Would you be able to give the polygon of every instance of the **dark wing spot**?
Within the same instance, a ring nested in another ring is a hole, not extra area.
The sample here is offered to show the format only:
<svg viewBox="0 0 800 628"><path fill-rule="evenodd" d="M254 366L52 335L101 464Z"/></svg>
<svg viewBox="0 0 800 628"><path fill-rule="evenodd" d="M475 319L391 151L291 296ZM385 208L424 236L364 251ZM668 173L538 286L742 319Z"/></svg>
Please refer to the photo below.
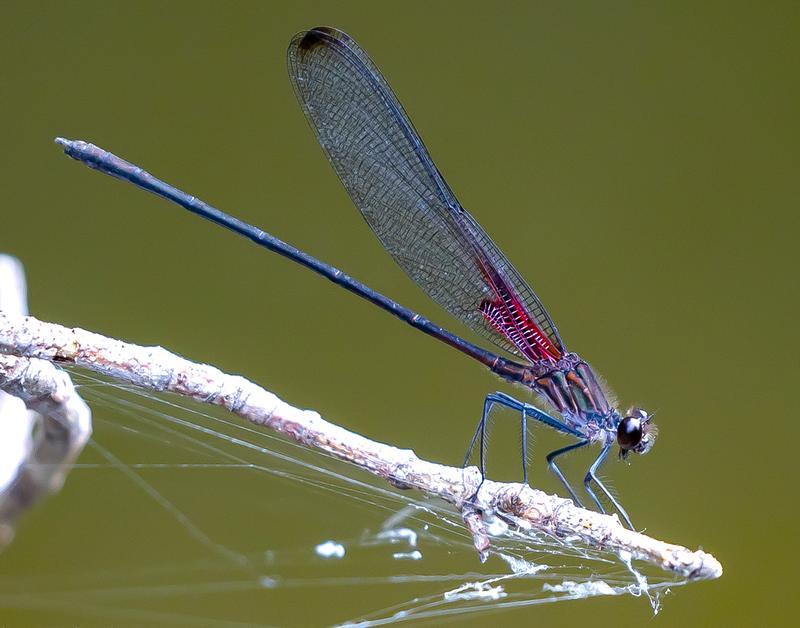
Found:
<svg viewBox="0 0 800 628"><path fill-rule="evenodd" d="M302 52L307 52L318 46L326 45L332 40L337 40L346 41L350 38L344 33L334 28L325 26L320 26L309 30L303 35L298 44L298 49Z"/></svg>

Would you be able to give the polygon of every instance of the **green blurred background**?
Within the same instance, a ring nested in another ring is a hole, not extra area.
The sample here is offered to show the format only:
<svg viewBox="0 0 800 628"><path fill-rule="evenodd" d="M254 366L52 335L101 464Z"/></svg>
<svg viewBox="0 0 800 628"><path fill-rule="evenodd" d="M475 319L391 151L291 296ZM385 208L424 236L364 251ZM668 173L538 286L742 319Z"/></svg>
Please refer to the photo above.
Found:
<svg viewBox="0 0 800 628"><path fill-rule="evenodd" d="M420 456L455 465L460 459L487 391L509 389L470 361L315 276L133 188L79 167L51 143L55 135L91 140L183 188L295 244L459 333L467 333L425 297L380 248L325 161L295 101L285 71L284 50L293 33L320 24L337 25L359 40L388 78L452 188L538 291L567 341L605 376L625 406L634 402L659 413L660 438L651 455L605 471L637 524L657 536L714 552L726 570L721 580L678 588L655 619L641 599L596 598L462 619L458 622L567 626L655 624L666 626L793 625L796 611L792 561L798 556L796 443L800 432L789 398L798 388L797 184L799 8L798 3L395 3L5 2L0 7L0 77L2 84L0 250L18 256L27 268L32 314L143 344L157 344L255 380L297 405L309 407L369 437L414 449ZM24 573L35 595L43 573L68 582L70 573L111 559L123 571L139 551L126 541L144 529L152 547L169 559L175 540L151 524L160 507L146 499L102 531L121 546L118 558L85 533L83 523L121 507L99 473L69 481L65 491L23 519L15 543L0 556L0 582L6 591ZM295 616L255 595L237 599L238 620L278 624L335 622L336 592L303 594L291 603L305 605L307 614ZM40 608L33 599L28 606L5 603L0 616L3 625L126 625L131 619ZM176 486L211 504L223 493L248 522L241 534L270 534L271 518L251 509L253 493L214 474L212 490ZM314 545L321 522L312 515L296 532L296 542ZM302 499L284 491L280 508L302 520ZM553 490L537 444L533 481ZM240 525L219 508L219 529ZM495 438L500 452L515 445Z"/></svg>

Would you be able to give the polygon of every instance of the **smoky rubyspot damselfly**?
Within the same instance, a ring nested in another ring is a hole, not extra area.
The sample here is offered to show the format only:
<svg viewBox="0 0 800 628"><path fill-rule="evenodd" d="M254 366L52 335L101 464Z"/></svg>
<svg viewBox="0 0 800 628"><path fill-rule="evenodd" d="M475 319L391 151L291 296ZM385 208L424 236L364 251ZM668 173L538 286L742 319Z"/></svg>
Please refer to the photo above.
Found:
<svg viewBox="0 0 800 628"><path fill-rule="evenodd" d="M488 417L495 404L519 413L523 444L522 459L523 481L527 482L526 423L531 418L577 440L547 455L547 463L578 505L582 502L557 465L558 456L597 442L602 449L584 477L584 489L602 512L604 507L591 485L595 484L630 526L634 527L624 509L596 475L616 441L621 457L650 450L656 433L649 414L638 407L621 414L612 404L591 367L575 353L568 352L552 320L536 294L468 212L460 204L441 175L400 104L376 66L354 40L339 30L321 26L294 36L288 50L288 71L300 104L318 140L353 201L388 252L406 272L434 300L473 330L510 355L502 358L446 330L316 258L169 185L136 166L90 143L57 138L67 154L91 167L139 186L307 267L433 337L474 358L505 379L531 389L557 416L500 392L489 394L463 464L467 465L475 445L479 444L481 473L485 475L484 442Z"/></svg>

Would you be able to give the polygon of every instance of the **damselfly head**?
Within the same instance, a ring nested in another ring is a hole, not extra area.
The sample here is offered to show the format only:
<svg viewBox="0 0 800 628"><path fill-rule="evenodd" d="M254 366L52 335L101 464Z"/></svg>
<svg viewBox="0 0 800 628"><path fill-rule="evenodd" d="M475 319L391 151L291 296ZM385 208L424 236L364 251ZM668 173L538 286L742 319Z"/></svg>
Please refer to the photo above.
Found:
<svg viewBox="0 0 800 628"><path fill-rule="evenodd" d="M651 420L653 416L640 408L635 407L628 410L624 418L620 421L617 431L617 440L620 447L620 458L625 459L630 452L645 454L652 448L657 434L657 429Z"/></svg>

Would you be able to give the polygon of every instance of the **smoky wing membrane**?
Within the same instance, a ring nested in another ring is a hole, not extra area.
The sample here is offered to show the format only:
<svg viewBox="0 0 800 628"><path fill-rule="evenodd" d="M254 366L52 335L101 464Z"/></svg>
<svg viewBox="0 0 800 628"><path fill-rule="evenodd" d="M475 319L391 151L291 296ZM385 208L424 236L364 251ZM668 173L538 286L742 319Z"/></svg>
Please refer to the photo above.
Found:
<svg viewBox="0 0 800 628"><path fill-rule="evenodd" d="M288 52L288 70L299 102L324 151L352 199L384 247L411 278L435 301L478 333L511 353L523 355L505 336L489 325L479 309L482 302L494 295L476 261L474 234L464 229L464 214L471 226L491 242L458 202L437 169L403 109L377 68L362 49L343 32L323 27L298 34L291 42ZM494 246L492 255L515 273L511 266ZM526 286L516 274L510 285Z"/></svg>

